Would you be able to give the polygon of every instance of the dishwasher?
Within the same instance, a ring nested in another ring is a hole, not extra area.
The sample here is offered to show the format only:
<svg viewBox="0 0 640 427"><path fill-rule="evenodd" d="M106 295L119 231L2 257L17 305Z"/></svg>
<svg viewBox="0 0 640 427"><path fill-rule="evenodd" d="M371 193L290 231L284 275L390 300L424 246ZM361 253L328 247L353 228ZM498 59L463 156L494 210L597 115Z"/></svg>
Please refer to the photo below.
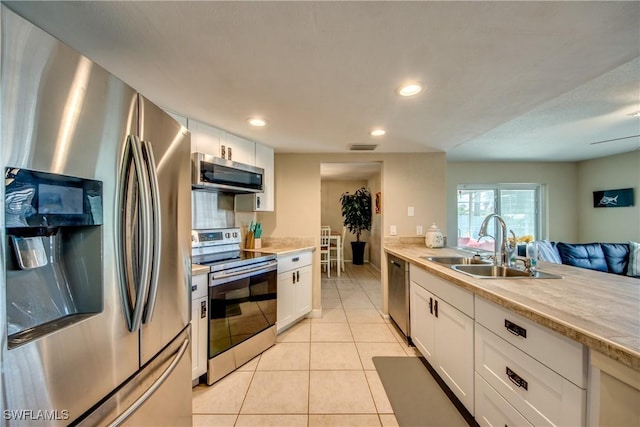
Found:
<svg viewBox="0 0 640 427"><path fill-rule="evenodd" d="M410 331L409 292L409 267L406 261L395 256L387 254L388 264L388 303L389 315L396 326L406 338L408 343L411 344Z"/></svg>

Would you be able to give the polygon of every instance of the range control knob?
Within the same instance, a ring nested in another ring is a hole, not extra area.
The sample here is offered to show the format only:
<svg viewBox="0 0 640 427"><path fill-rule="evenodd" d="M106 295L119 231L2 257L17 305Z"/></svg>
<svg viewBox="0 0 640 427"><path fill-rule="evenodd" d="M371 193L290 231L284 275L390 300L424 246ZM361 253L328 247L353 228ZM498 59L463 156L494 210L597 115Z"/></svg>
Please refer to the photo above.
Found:
<svg viewBox="0 0 640 427"><path fill-rule="evenodd" d="M238 237L238 233L237 232L233 232L233 237L236 238Z"/></svg>
<svg viewBox="0 0 640 427"><path fill-rule="evenodd" d="M230 233L228 232L226 233L225 234L225 238L228 238L226 239L230 238Z"/></svg>

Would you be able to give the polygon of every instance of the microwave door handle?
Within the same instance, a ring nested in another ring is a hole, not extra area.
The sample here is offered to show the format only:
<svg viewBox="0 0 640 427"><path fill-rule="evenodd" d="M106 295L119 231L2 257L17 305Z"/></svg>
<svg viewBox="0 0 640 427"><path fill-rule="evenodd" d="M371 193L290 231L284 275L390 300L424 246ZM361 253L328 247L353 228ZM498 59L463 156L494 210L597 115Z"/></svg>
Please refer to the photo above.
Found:
<svg viewBox="0 0 640 427"><path fill-rule="evenodd" d="M152 247L150 249L151 254L150 277L146 307L145 306L143 323L147 323L151 321L155 305L157 295L161 253L161 225L162 225L157 172L155 160L151 143L145 140L141 141L143 150L146 155L146 160L145 165L148 171L151 209L151 216L153 224L152 233L153 237L151 240Z"/></svg>
<svg viewBox="0 0 640 427"><path fill-rule="evenodd" d="M139 139L135 136L131 136L132 146L132 154L134 166L138 180L139 186L138 196L140 200L141 231L139 237L139 244L142 248L141 253L141 264L136 303L133 315L133 330L139 330L142 319L149 284L151 267L151 251L149 247L149 241L152 236L152 214L150 211L151 204L150 199L150 186L147 172L144 167L144 161L142 149Z"/></svg>

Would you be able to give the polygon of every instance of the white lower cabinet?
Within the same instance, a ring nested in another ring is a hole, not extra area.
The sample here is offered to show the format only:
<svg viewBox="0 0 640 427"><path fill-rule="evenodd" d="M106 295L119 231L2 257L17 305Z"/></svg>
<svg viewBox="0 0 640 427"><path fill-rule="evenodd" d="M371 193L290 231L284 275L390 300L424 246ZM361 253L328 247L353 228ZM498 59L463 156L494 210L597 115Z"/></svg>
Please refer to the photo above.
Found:
<svg viewBox="0 0 640 427"><path fill-rule="evenodd" d="M502 398L531 425L581 426L586 424L586 373L586 351L583 346L492 303L476 296L475 353L475 371L484 382L476 381L476 394L489 394L488 387ZM496 419L496 411L487 405L476 405L476 420L482 420ZM506 416L513 418L514 413L503 407ZM497 425L504 426L510 423L500 421ZM538 359L545 359L545 363Z"/></svg>
<svg viewBox="0 0 640 427"><path fill-rule="evenodd" d="M208 306L207 302L208 296L208 274L192 276L192 313L191 317L192 333L191 337L192 361L192 379L195 383L201 375L205 374L207 369L208 341Z"/></svg>
<svg viewBox="0 0 640 427"><path fill-rule="evenodd" d="M533 426L481 377L476 373L475 379L476 383L475 396L476 422L483 427L500 427L504 426L509 427L524 426L528 427Z"/></svg>
<svg viewBox="0 0 640 427"><path fill-rule="evenodd" d="M277 332L280 332L312 311L312 250L307 251L299 252L292 254L278 255L278 274L277 281L278 285L277 294Z"/></svg>
<svg viewBox="0 0 640 427"><path fill-rule="evenodd" d="M442 379L472 415L474 414L474 334L473 307L473 295L423 270L411 265L410 270L410 304L411 338L416 346ZM461 306L467 313L456 308Z"/></svg>

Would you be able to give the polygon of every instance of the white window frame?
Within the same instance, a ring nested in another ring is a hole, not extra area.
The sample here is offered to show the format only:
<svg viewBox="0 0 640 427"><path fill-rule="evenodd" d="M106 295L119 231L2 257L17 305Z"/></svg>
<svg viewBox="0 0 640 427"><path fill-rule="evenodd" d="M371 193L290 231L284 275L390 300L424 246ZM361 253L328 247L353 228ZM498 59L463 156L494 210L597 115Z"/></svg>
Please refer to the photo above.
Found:
<svg viewBox="0 0 640 427"><path fill-rule="evenodd" d="M461 184L457 185L456 194L456 213L458 204L458 192L461 190L469 190L473 191L482 190L490 190L494 191L494 200L495 212L501 215L501 192L505 190L535 190L537 204L536 202L534 226L535 228L534 237L535 241L547 236L546 205L546 185L535 183L499 183L497 184ZM501 243L501 236L499 232L497 222L494 224L493 235L496 237L498 248ZM456 223L456 229L458 229L458 217L457 213L455 217Z"/></svg>

